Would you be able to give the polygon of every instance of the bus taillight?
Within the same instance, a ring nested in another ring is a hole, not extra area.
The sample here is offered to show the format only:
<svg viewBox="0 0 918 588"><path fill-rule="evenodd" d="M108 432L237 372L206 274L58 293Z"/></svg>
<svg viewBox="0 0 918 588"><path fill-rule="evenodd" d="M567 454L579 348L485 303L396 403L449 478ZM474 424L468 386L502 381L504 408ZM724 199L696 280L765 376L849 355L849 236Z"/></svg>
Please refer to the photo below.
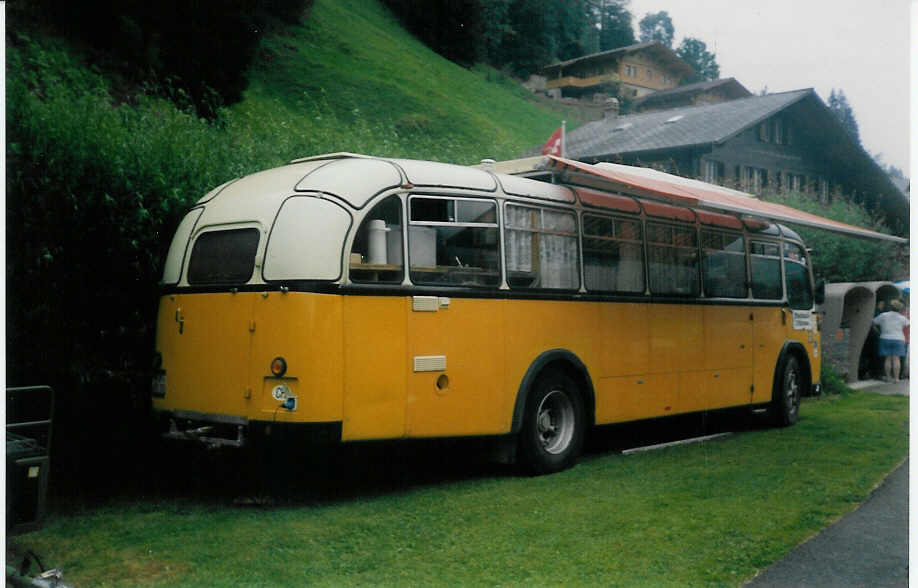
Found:
<svg viewBox="0 0 918 588"><path fill-rule="evenodd" d="M287 369L287 363L283 357L277 357L271 362L270 369L271 373L276 377L282 377L286 373Z"/></svg>

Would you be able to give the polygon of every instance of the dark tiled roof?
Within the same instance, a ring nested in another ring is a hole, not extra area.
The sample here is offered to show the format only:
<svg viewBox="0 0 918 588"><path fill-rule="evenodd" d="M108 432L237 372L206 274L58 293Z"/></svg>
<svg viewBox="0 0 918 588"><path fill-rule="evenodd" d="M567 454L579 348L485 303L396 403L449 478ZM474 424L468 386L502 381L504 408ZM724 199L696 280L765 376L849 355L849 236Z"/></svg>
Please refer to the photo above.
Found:
<svg viewBox="0 0 918 588"><path fill-rule="evenodd" d="M572 159L587 160L611 155L669 149L721 142L810 95L814 95L812 88L795 91L743 98L715 104L675 108L594 121L566 134L566 155Z"/></svg>
<svg viewBox="0 0 918 588"><path fill-rule="evenodd" d="M724 87L725 90L731 90L737 97L747 97L753 94L734 78L731 77L722 79L698 82L666 90L654 92L635 101L633 105L638 106L654 102L658 102L682 95L691 95L700 94L716 88Z"/></svg>
<svg viewBox="0 0 918 588"><path fill-rule="evenodd" d="M587 62L614 56L621 56L640 51L649 51L672 68L684 75L690 75L694 73L694 69L671 49L657 41L652 41L625 46L591 54L547 65L541 68L546 74L551 70L563 68L581 62Z"/></svg>
<svg viewBox="0 0 918 588"><path fill-rule="evenodd" d="M556 62L548 65L543 68L552 68L560 66L567 66L582 61L589 61L598 58L616 55L622 55L648 48L659 43L655 41L649 42L639 43L590 54L563 61Z"/></svg>

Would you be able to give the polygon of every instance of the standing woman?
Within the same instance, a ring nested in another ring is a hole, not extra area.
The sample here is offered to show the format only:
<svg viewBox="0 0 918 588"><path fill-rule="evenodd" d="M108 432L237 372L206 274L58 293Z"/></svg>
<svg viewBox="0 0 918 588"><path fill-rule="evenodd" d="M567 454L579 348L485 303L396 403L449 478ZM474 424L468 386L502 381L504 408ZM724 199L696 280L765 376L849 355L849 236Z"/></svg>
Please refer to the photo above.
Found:
<svg viewBox="0 0 918 588"><path fill-rule="evenodd" d="M905 338L903 328L909 325L909 321L902 313L904 306L900 300L891 300L892 310L880 314L873 319L873 323L880 328L880 337L878 343L878 354L884 358L884 381L895 381L899 380L900 364L900 358L905 356Z"/></svg>

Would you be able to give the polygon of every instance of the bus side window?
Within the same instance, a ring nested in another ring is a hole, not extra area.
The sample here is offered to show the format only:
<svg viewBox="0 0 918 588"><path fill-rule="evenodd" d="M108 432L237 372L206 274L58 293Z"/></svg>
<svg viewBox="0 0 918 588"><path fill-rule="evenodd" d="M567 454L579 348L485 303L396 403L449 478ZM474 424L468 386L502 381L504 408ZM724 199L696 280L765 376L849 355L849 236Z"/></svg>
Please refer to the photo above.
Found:
<svg viewBox="0 0 918 588"><path fill-rule="evenodd" d="M644 292L644 272L641 224L639 220L611 218L592 215L583 215L583 249L585 286L592 291L627 292Z"/></svg>
<svg viewBox="0 0 918 588"><path fill-rule="evenodd" d="M576 216L571 213L518 205L506 205L506 233L507 279L511 287L518 288L579 289L578 231Z"/></svg>
<svg viewBox="0 0 918 588"><path fill-rule="evenodd" d="M679 226L652 222L647 222L646 227L650 289L653 294L670 294L688 296L697 296L700 290L698 271L697 233L694 226Z"/></svg>
<svg viewBox="0 0 918 588"><path fill-rule="evenodd" d="M401 283L403 276L402 235L401 223L402 219L402 204L399 196L390 196L379 203L367 214L355 236L350 256L350 279L354 282L372 282Z"/></svg>
<svg viewBox="0 0 918 588"><path fill-rule="evenodd" d="M492 200L422 196L412 196L409 201L410 218L409 239L409 268L412 282L418 284L469 286L500 286L499 244L500 240L496 203Z"/></svg>
<svg viewBox="0 0 918 588"><path fill-rule="evenodd" d="M806 263L806 257L802 247L794 244L784 243L785 273L788 303L791 309L806 310L811 309L813 305L813 294Z"/></svg>
<svg viewBox="0 0 918 588"><path fill-rule="evenodd" d="M774 243L751 241L750 246L750 259L752 282L752 296L757 299L778 300L782 299L782 290L780 256L779 244Z"/></svg>
<svg viewBox="0 0 918 588"><path fill-rule="evenodd" d="M703 274L705 295L709 297L745 298L747 294L746 279L745 246L742 234L703 230L701 233L703 253Z"/></svg>

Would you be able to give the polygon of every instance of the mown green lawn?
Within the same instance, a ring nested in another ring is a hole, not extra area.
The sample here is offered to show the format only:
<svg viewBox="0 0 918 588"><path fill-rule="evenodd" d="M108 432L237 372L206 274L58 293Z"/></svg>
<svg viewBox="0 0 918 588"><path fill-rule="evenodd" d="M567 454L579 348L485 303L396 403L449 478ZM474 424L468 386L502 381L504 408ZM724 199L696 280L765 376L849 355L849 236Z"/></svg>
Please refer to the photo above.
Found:
<svg viewBox="0 0 918 588"><path fill-rule="evenodd" d="M314 482L323 491L310 494L308 473L298 483L306 492L289 494L267 506L241 508L215 488L180 497L140 497L100 507L82 507L51 515L42 531L11 538L8 549L33 549L48 564L64 568L66 578L78 586L129 585L210 586L340 585L358 583L380 585L558 585L737 586L864 500L874 486L908 454L908 398L854 393L804 402L799 425L788 429L749 428L720 440L624 456L606 447L590 453L573 469L556 475L534 478L516 476L490 466L471 467L457 462L458 475L449 475L450 465L437 464L444 476L382 477L374 485L373 476L386 465L343 456L332 470L369 469L332 480L322 473ZM401 470L430 466L431 461L408 461ZM388 449L375 448L376 456L385 459Z"/></svg>

